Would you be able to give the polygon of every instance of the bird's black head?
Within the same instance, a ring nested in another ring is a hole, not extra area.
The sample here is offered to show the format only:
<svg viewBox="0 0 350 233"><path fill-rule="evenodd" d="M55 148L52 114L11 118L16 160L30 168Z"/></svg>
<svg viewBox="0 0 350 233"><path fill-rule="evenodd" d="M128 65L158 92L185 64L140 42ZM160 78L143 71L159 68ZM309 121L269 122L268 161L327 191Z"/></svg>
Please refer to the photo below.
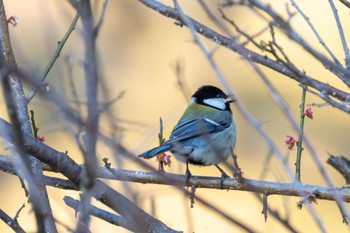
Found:
<svg viewBox="0 0 350 233"><path fill-rule="evenodd" d="M192 95L192 97L191 101L196 103L205 105L221 110L227 110L231 111L230 108L229 103L233 101L228 101L227 98L229 98L222 90L214 86L206 85L201 87Z"/></svg>

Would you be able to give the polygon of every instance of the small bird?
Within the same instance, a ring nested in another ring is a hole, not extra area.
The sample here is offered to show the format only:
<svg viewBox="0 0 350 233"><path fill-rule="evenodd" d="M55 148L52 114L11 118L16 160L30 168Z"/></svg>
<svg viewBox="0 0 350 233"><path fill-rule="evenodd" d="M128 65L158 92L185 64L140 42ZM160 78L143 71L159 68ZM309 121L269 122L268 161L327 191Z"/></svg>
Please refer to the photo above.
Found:
<svg viewBox="0 0 350 233"><path fill-rule="evenodd" d="M191 97L189 105L175 127L172 130L169 140L162 145L147 151L138 156L148 159L167 151L171 151L175 158L186 163L186 172L187 182L191 175L188 167L188 163L203 166L214 165L221 171L221 185L224 179L228 177L226 173L218 166L219 163L225 161L231 153L236 143L236 128L230 105L234 101L220 89L213 86L207 85L199 88Z"/></svg>

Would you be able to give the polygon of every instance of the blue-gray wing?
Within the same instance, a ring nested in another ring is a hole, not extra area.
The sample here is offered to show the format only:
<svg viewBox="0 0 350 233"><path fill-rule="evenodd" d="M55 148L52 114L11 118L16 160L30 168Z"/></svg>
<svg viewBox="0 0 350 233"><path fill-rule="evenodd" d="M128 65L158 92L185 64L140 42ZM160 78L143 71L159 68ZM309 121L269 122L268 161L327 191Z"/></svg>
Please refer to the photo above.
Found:
<svg viewBox="0 0 350 233"><path fill-rule="evenodd" d="M208 119L194 119L196 120L191 120L182 122L177 125L173 130L170 136L170 141L172 142L179 141L195 137L200 135L204 135L222 131L228 127L229 127L229 124L223 124L217 123Z"/></svg>

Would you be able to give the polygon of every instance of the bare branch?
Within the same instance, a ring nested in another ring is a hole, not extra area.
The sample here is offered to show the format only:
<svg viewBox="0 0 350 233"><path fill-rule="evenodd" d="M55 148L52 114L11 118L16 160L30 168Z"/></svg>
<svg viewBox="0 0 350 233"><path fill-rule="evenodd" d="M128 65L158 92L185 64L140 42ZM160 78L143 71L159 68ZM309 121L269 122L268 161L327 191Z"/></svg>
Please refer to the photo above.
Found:
<svg viewBox="0 0 350 233"><path fill-rule="evenodd" d="M8 215L1 209L0 210L0 219L4 221L3 222L7 225L12 228L12 230L18 233L25 233L25 232L18 223L16 219L13 219Z"/></svg>
<svg viewBox="0 0 350 233"><path fill-rule="evenodd" d="M329 3L331 7L333 13L337 26L341 40L343 48L345 54L345 58L346 68L349 72L350 70L350 55L348 46L346 40L341 23L339 17L338 12L334 5L333 0L329 0Z"/></svg>
<svg viewBox="0 0 350 233"><path fill-rule="evenodd" d="M340 63L336 64L330 60L325 56L319 52L315 50L312 46L293 29L289 23L289 21L285 21L278 13L274 11L271 5L262 2L258 0L247 0L251 5L263 11L272 17L274 21L274 25L279 27L282 31L284 33L291 39L301 46L309 53L314 57L320 62L322 63L325 68L329 70L345 83L350 88L350 73L345 68L340 65ZM284 74L292 78L294 78L286 74ZM298 82L303 83L302 80Z"/></svg>
<svg viewBox="0 0 350 233"><path fill-rule="evenodd" d="M102 11L101 15L97 23L94 27L93 32L94 37L97 38L99 32L102 24L104 20L106 14L108 3L109 5L109 0L105 0L103 4Z"/></svg>
<svg viewBox="0 0 350 233"><path fill-rule="evenodd" d="M103 182L97 179L93 188L89 194L115 211L122 215L125 219L136 227L137 231L146 232L176 232L175 230L168 228L165 224L149 215L121 194L111 188ZM25 134L23 145L26 145L26 150L41 161L51 166L51 167L65 176L78 187L81 187L82 183L82 172L83 168L77 164L65 153L59 152L43 143L38 142L37 140L30 135ZM16 139L11 125L0 118L0 136L11 143L15 143Z"/></svg>
<svg viewBox="0 0 350 233"><path fill-rule="evenodd" d="M294 0L290 0L291 3L302 16L309 26L319 41L320 43L325 49L332 58L337 65L340 66L341 66L341 63L339 61L323 40L321 36L319 34L316 29L311 22L309 18L305 14L302 10Z"/></svg>
<svg viewBox="0 0 350 233"><path fill-rule="evenodd" d="M328 165L329 164L337 170L345 179L347 185L350 184L350 162L346 157L342 156L338 156L330 155L330 156L327 161Z"/></svg>
<svg viewBox="0 0 350 233"><path fill-rule="evenodd" d="M92 206L90 213L91 215L101 219L114 225L123 227L131 231L135 231L135 229L132 225L128 224L124 218L111 213L96 207ZM74 209L76 213L78 213L81 207L81 202L72 198L68 196L64 196L64 202L70 207Z"/></svg>
<svg viewBox="0 0 350 233"><path fill-rule="evenodd" d="M40 185L35 182L34 175L42 176L42 171L41 164L35 158L27 156L24 149L24 134L32 134L28 113L27 104L19 75L15 58L13 52L8 29L8 23L3 1L1 0L0 3L0 22L1 26L0 53L0 67L1 73L5 76L0 78L4 97L9 116L10 119L14 126L14 134L16 139L13 144L21 160L21 164L18 168L20 173L21 183L25 180L30 194L30 201L32 202L37 224L38 232L57 232L52 214L47 192L46 187ZM6 129L0 127L0 130L7 133Z"/></svg>
<svg viewBox="0 0 350 233"><path fill-rule="evenodd" d="M350 2L349 2L346 0L338 0L347 7L350 8Z"/></svg>
<svg viewBox="0 0 350 233"><path fill-rule="evenodd" d="M299 182L290 182L292 183L279 182L265 181L249 179L245 178L243 183L231 178L226 178L222 187L220 183L220 177L194 176L189 179L189 184L196 187L197 189L202 188L208 189L229 190L251 191L259 193L271 195L299 196L304 197L300 193L316 194L317 198L323 200L335 200L335 196L334 192L339 192L339 194L343 199L344 202L350 202L350 190L345 188L331 188L329 187L305 184L300 185ZM113 168L106 168L100 167L98 170L98 177L104 179L133 182L147 184L176 185L186 186L186 179L185 175L181 175L161 172L148 172L136 171ZM55 184L53 177L46 177L41 181L46 183L54 188ZM9 173L9 169L4 169L6 166L1 165L0 169ZM68 189L76 190L76 186L66 186ZM1 161L4 156L0 156L0 164L7 163ZM76 169L82 169L82 165L77 165ZM50 148L45 145L44 148ZM57 188L63 188L58 186Z"/></svg>
<svg viewBox="0 0 350 233"><path fill-rule="evenodd" d="M246 60L259 63L299 82L314 88L325 95L331 96L341 101L350 101L350 94L342 91L327 84L319 81L301 72L297 75L289 70L282 64L276 62L267 57L254 52L242 46L234 40L223 36L211 29L187 16L186 17L193 26L196 32L202 35L216 43L242 55ZM167 17L172 18L180 22L184 25L187 25L181 18L178 12L173 8L154 0L138 0L143 4L155 10L159 13ZM336 72L340 72L339 67L331 65L334 64L327 59L327 58L313 50L311 47L302 44L308 52L310 51L319 58L322 63L324 63L327 68ZM302 41L304 43L301 37L294 32L293 33L288 25L288 29L291 37L298 42ZM346 70L342 69L343 74L346 74ZM343 81L348 80L344 77ZM261 5L258 6L267 8ZM349 85L350 85L350 78L349 80Z"/></svg>
<svg viewBox="0 0 350 233"><path fill-rule="evenodd" d="M84 44L84 66L85 86L87 102L88 102L87 108L86 131L84 145L85 149L84 158L85 168L83 171L83 181L82 185L83 189L81 211L79 218L77 232L85 232L89 229L90 215L89 213L90 209L90 202L92 195L96 178L97 163L96 154L97 137L99 129L99 115L98 92L98 83L99 77L98 72L98 66L96 58L96 38L97 32L94 28L94 20L92 12L90 0L81 0L79 12L80 11L82 23L82 33Z"/></svg>
<svg viewBox="0 0 350 233"><path fill-rule="evenodd" d="M80 16L79 12L77 12L72 22L64 36L61 40L57 42L57 47L51 59L47 65L45 69L41 75L38 82L41 87L42 84L45 80L51 69L60 55L61 52L64 46L72 32L75 28L77 22ZM37 92L37 88L33 88L28 94L26 98L27 103L29 103Z"/></svg>

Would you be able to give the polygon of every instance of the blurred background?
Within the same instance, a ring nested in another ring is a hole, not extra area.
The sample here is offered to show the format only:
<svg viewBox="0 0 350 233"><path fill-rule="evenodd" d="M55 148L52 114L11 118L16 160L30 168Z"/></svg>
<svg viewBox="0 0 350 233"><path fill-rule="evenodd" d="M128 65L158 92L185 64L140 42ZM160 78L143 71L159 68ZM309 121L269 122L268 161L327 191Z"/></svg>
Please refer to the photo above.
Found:
<svg viewBox="0 0 350 233"><path fill-rule="evenodd" d="M101 81L101 103L120 97L101 118L101 131L107 134L113 133L129 150L138 154L158 144L159 117L164 123L164 135L166 139L187 105L189 96L200 86L208 84L223 88L203 53L194 42L188 28L174 25L174 20L164 17L135 0L110 1L97 42ZM5 2L7 17L14 15L19 17L18 25L9 29L18 67L35 77L39 77L69 26L76 12L67 1L16 0ZM286 135L291 135L297 138L297 134L274 101L266 87L247 62L238 55L203 38L209 49L215 49L214 58L235 93L236 97L259 122L285 155L290 165L294 168L296 149L288 150L284 142ZM242 232L239 228L207 207L198 203L191 209L188 196L170 186L146 185L109 181L110 185L134 200L143 208L174 229L190 232ZM344 179L325 162L330 154L348 156L350 151L349 135L350 127L348 115L331 107L313 107L314 119L305 121L305 132L311 139L324 164L337 186L345 185ZM269 149L260 136L237 111L233 104L233 111L237 126L238 135L235 153L246 178L276 181L289 181L282 167L274 157L267 163L266 159L269 154ZM289 232L270 216L265 224L261 203L254 194L246 192L197 189L196 194L234 218L260 232ZM84 111L85 89L82 69L83 49L80 21L75 28L46 81L52 89L61 94L70 105L78 109L77 103L73 101L71 79L77 89L82 111ZM29 110L34 110L40 135L45 137L45 143L61 151L67 151L79 163L83 162L75 137L76 131L54 104L36 95L29 105ZM318 1L316 6L314 1L298 1L299 5L311 20L326 43L343 63L344 56L336 25L328 1ZM312 77L347 91L346 87L299 47L277 32L277 40L294 63ZM302 232L319 232L318 228L306 208L299 210L296 205L300 198L291 197L269 196L269 206L278 210L283 217L287 217L296 230ZM0 208L12 216L26 200L17 177L0 172L1 191L0 196ZM261 68L287 101L294 116L298 118L302 90L298 83L273 71ZM55 219L64 224L59 226L59 232L69 232L63 225L75 228L75 214L73 210L65 206L62 199L66 194L79 199L78 192L58 190L48 187ZM318 205L314 205L329 232L345 232L347 228L335 203L328 201L318 201ZM243 30L253 34L267 25L247 8L242 6L224 10ZM316 185L326 184L310 156L307 147L303 152L301 176L303 182ZM116 161L117 155L101 142L98 146L99 163L103 166L102 158L109 157L113 166L133 170L145 170L127 160L122 163ZM296 15L290 23L310 44L320 51L324 50L301 16ZM215 28L197 1L184 1L179 1L185 13L199 21ZM29 232L35 231L35 222L28 203L19 216L19 223ZM92 217L91 232L125 231ZM336 1L346 35L350 34L349 10ZM215 167L192 167L191 172L196 175L216 176L220 175ZM294 11L289 2L270 0L270 4L282 15L287 17L286 4ZM168 172L184 174L185 166L174 159ZM0 95L0 117L9 120L2 95ZM93 1L96 19L100 16L103 1ZM308 93L307 104L324 102ZM0 221L0 232L12 232L4 223ZM221 1L207 1L215 10ZM259 36L265 41L271 40L267 32ZM179 85L179 79L188 92L183 92ZM2 146L0 154L9 154ZM157 167L155 159L148 162ZM162 2L172 6L172 0ZM180 67L180 73L176 73L176 67ZM32 88L26 86L26 93ZM113 114L113 125L110 120Z"/></svg>

